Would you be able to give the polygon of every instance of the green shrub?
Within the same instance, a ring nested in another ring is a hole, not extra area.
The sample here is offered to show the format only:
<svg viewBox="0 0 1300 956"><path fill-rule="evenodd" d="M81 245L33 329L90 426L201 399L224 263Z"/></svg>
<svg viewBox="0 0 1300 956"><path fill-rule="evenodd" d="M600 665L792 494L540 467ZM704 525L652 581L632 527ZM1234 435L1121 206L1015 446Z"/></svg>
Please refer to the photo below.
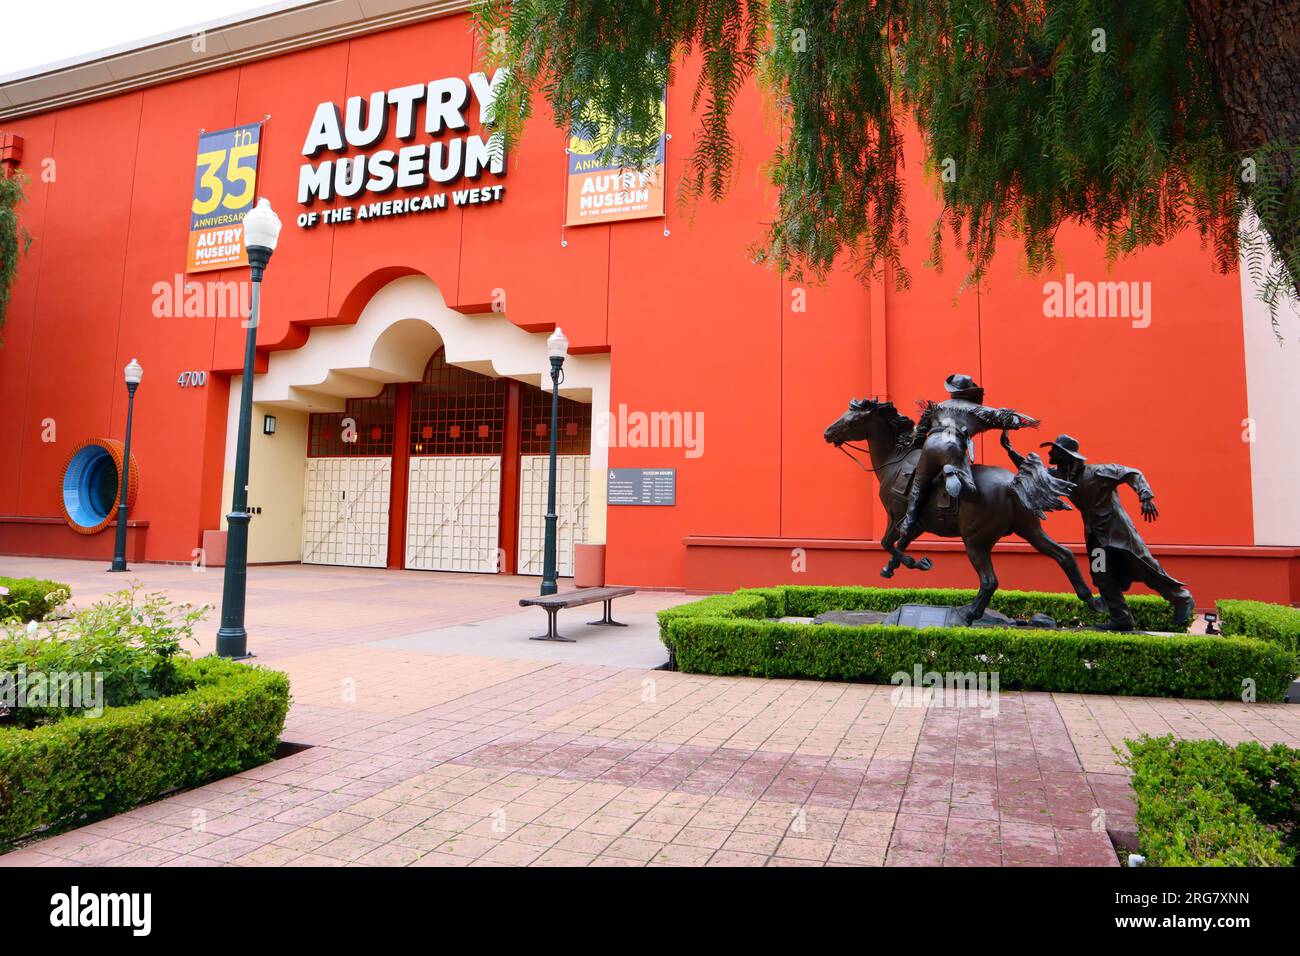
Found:
<svg viewBox="0 0 1300 956"><path fill-rule="evenodd" d="M182 693L105 711L101 717L63 720L32 729L0 728L0 840L10 841L48 827L63 827L124 810L176 788L190 787L252 767L273 759L290 701L286 675L215 658L178 658L175 663Z"/></svg>
<svg viewBox="0 0 1300 956"><path fill-rule="evenodd" d="M1241 699L1243 679L1253 679L1258 700L1280 700L1300 665L1285 649L1252 639L983 628L905 628L882 625L851 627L836 625L789 624L733 618L685 617L669 620L667 645L673 652L677 667L683 671L721 675L829 679L886 683L899 671L910 674L916 664L937 672L997 672L1000 687L1064 692L1227 699Z"/></svg>
<svg viewBox="0 0 1300 956"><path fill-rule="evenodd" d="M0 577L0 612L0 622L16 619L22 622L43 619L61 606L69 599L71 593L69 585L58 582L33 578L20 578Z"/></svg>
<svg viewBox="0 0 1300 956"><path fill-rule="evenodd" d="M1257 601L1239 600L1219 600L1217 606L1222 630L1224 634L1254 637L1278 643L1295 653L1300 654L1300 609Z"/></svg>
<svg viewBox="0 0 1300 956"><path fill-rule="evenodd" d="M832 610L868 610L890 612L905 604L928 604L946 606L957 606L971 603L977 592L971 589L842 587L824 586L786 586L778 588L754 589L737 593L767 593L780 590L784 596L784 611L767 616L814 616ZM1037 613L1045 614L1063 625L1076 621L1082 624L1103 624L1109 619L1107 613L1093 611L1073 594L1046 592L999 590L993 596L989 608L1014 618L1028 618ZM1137 629L1168 632L1187 628L1173 628L1173 606L1155 595L1134 595L1127 598Z"/></svg>
<svg viewBox="0 0 1300 956"><path fill-rule="evenodd" d="M1154 739L1144 736L1136 741L1126 741L1136 797L1139 848L1150 866L1294 866L1300 846L1300 752L1279 744L1266 748L1252 741L1231 747L1217 740L1176 741L1170 736Z"/></svg>
<svg viewBox="0 0 1300 956"><path fill-rule="evenodd" d="M176 664L183 640L193 640L193 625L203 617L208 608L172 603L159 593L140 595L138 588L128 588L113 594L69 618L59 621L0 624L0 680L8 680L23 667L27 673L94 675L102 680L102 705L118 707L173 694L178 688ZM71 716L65 706L34 707L28 706L11 710L7 720L27 726Z"/></svg>
<svg viewBox="0 0 1300 956"><path fill-rule="evenodd" d="M661 633L666 621L690 617L725 617L762 618L768 616L781 616L770 611L770 604L765 601L763 595L752 591L740 591L733 594L712 595L701 600L680 605L657 612L661 627Z"/></svg>
<svg viewBox="0 0 1300 956"><path fill-rule="evenodd" d="M763 618L808 615L831 607L858 609L872 601L876 610L889 610L878 595L892 589L787 587L748 590L709 598L660 612L661 637L680 670L707 674L829 679L888 683L897 672L911 673L916 664L934 672L997 672L1000 687L1056 691L1241 700L1244 680L1253 680L1256 700L1280 700L1300 667L1296 655L1280 645L1249 638L1105 633L1083 631L952 627L916 629L882 625L859 627L774 622ZM1027 601L1033 596L1009 592L1010 602ZM1009 604L1023 613L1030 606ZM904 592L908 601L921 592Z"/></svg>

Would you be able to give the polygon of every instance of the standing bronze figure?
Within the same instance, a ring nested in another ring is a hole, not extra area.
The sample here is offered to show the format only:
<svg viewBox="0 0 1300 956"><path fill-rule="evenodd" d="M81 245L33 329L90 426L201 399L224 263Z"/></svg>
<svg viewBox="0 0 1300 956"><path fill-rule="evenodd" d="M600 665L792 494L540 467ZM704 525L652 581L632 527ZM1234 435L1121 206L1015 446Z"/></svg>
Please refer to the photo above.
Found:
<svg viewBox="0 0 1300 956"><path fill-rule="evenodd" d="M951 397L941 403L927 402L913 435L912 447L921 451L911 486L906 513L899 528L901 550L905 550L919 533L917 525L921 507L935 479L942 473L945 493L954 503L963 497L972 498L977 491L970 463L970 441L976 435L990 429L1016 429L1040 424L1038 420L1009 409L984 407L984 390L969 375L953 374L945 380L944 387Z"/></svg>
<svg viewBox="0 0 1300 956"><path fill-rule="evenodd" d="M994 545L1003 537L1015 533L1058 564L1078 596L1097 611L1103 606L1091 593L1070 551L1049 537L1040 526L1045 511L1069 508L1058 497L1073 487L1050 475L1036 455L1028 457L1017 475L1001 467L975 465L969 472L975 494L965 499L959 508L944 507L932 494L920 506L915 530L963 540L968 557L979 576L979 590L974 601L960 609L966 622L981 618L998 586L991 555ZM824 440L842 449L846 443L865 440L889 522L881 543L891 556L880 575L890 578L900 563L910 569L927 570L933 565L928 558L914 559L899 547L901 525L909 504L908 484L923 453L914 443L914 423L886 401L864 399L852 401L847 412L824 430Z"/></svg>
<svg viewBox="0 0 1300 956"><path fill-rule="evenodd" d="M1050 447L1051 476L1074 486L1067 495L1079 512L1084 524L1085 539L1092 576L1110 615L1109 630L1132 630L1135 622L1123 596L1135 580L1143 583L1175 606L1175 627L1183 628L1190 620L1195 610L1195 600L1185 585L1168 574L1151 553L1119 500L1118 490L1121 483L1131 486L1140 500L1143 519L1150 523L1159 518L1153 492L1141 471L1119 464L1088 465L1076 439L1062 433L1054 442L1045 443L1040 447ZM1026 459L1015 451L1008 436L1004 431L1001 443L1018 468Z"/></svg>

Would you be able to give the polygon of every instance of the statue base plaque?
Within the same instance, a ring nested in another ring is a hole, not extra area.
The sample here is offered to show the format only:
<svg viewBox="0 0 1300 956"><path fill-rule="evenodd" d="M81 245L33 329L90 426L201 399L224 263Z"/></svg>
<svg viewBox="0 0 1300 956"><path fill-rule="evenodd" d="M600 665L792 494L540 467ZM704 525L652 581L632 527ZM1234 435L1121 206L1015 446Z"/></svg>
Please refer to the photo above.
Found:
<svg viewBox="0 0 1300 956"><path fill-rule="evenodd" d="M977 620L968 624L964 618L964 608L918 604L905 604L889 613L865 610L857 611L827 611L813 618L813 624L833 623L849 626L863 626L881 624L915 628L942 627L1015 628L1054 629L1060 627L1055 620L1045 615L1037 614L1027 620L1014 619L995 611L990 610Z"/></svg>

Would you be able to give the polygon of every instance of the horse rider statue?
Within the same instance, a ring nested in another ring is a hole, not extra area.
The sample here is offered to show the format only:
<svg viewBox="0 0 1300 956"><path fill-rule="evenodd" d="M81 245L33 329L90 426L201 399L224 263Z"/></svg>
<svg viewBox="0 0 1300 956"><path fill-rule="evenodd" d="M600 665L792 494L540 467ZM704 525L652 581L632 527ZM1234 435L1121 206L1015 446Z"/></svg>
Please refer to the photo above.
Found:
<svg viewBox="0 0 1300 956"><path fill-rule="evenodd" d="M1068 496L1083 520L1086 546L1093 580L1111 615L1107 630L1126 631L1134 629L1134 619L1123 595L1135 581L1142 582L1173 605L1175 612L1174 625L1178 628L1185 626L1194 614L1195 601L1185 585L1168 574L1152 554L1119 500L1118 489L1121 484L1128 484L1139 497L1143 519L1148 523L1156 520L1158 516L1154 493L1141 471L1121 464L1088 464L1076 439L1062 433L1054 442L1044 443L1042 447L1048 447L1051 477L1073 484ZM1013 463L1019 467L1025 459L1013 448L1009 437L1004 432L1001 442Z"/></svg>
<svg viewBox="0 0 1300 956"><path fill-rule="evenodd" d="M922 449L908 496L907 511L899 530L903 546L914 536L921 508L931 484L939 474L943 474L946 492L955 502L962 497L972 498L977 492L970 465L970 441L975 435L988 430L1011 430L1040 425L1038 420L1010 409L983 406L984 390L968 375L954 374L945 379L944 387L951 397L940 403L926 402L914 434L911 449Z"/></svg>

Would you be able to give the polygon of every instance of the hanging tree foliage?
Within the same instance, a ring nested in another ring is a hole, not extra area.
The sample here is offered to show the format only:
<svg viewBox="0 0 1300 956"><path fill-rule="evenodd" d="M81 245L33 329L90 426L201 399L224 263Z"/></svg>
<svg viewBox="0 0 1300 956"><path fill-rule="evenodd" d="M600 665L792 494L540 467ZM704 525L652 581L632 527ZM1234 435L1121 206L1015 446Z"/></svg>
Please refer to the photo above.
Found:
<svg viewBox="0 0 1300 956"><path fill-rule="evenodd" d="M969 258L971 281L983 276L1002 236L1018 236L1033 270L1054 266L1054 238L1061 223L1078 222L1096 232L1113 258L1194 227L1213 248L1219 269L1231 270L1242 251L1272 307L1298 288L1300 250L1300 0L583 0L484 0L475 12L488 60L512 70L495 106L504 148L518 138L540 95L562 126L595 121L628 165L644 165L655 149L657 104L682 59L696 54L702 67L691 100L700 122L684 183L684 198L723 197L738 160L729 121L743 83L757 75L775 100L782 123L781 140L769 168L779 196L774 220L754 245L759 258L791 273L823 275L842 255L865 277L890 265L900 286L911 281L899 254L908 237L901 141L910 122L919 127L944 205L931 237L934 262L946 230Z"/></svg>
<svg viewBox="0 0 1300 956"><path fill-rule="evenodd" d="M18 222L17 207L23 199L26 177L19 174L10 177L0 174L0 332L2 332L13 281L17 271L19 259L31 243L27 230Z"/></svg>

